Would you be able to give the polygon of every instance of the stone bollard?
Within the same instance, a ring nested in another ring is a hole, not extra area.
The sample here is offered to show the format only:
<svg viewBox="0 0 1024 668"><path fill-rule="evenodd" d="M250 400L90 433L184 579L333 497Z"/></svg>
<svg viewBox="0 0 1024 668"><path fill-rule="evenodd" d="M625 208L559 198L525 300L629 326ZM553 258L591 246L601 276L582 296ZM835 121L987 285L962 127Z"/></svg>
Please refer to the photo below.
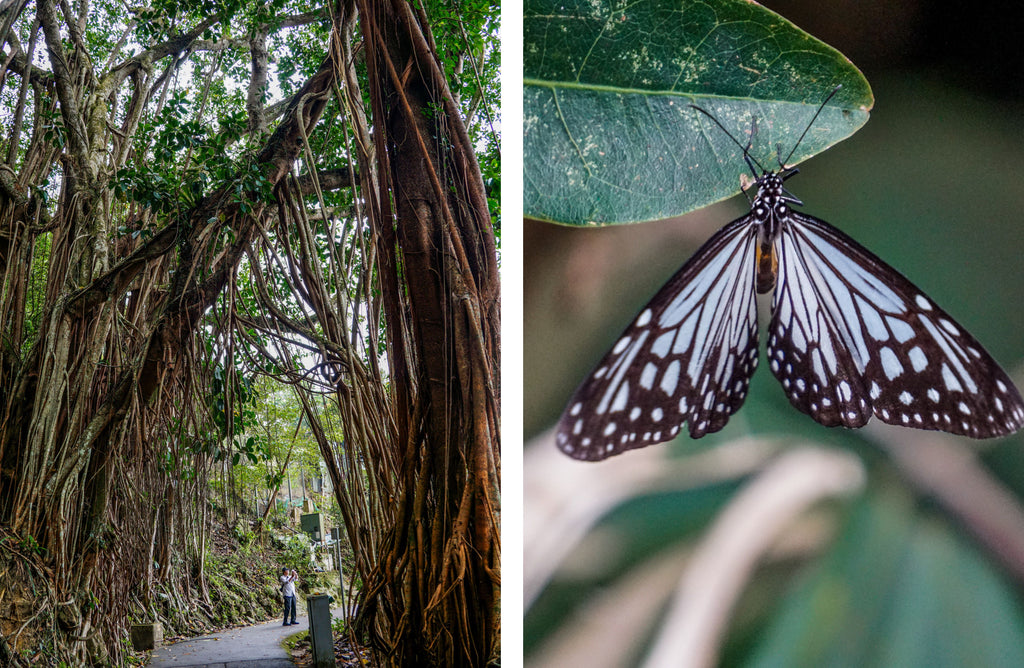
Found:
<svg viewBox="0 0 1024 668"><path fill-rule="evenodd" d="M156 623L132 624L130 631L130 637L133 648L137 651L142 651L154 649L161 644L163 639L161 622Z"/></svg>
<svg viewBox="0 0 1024 668"><path fill-rule="evenodd" d="M308 596L307 601L309 620L309 632L313 657L313 665L318 668L334 666L335 662L331 612L330 605L333 599L330 595L319 594Z"/></svg>

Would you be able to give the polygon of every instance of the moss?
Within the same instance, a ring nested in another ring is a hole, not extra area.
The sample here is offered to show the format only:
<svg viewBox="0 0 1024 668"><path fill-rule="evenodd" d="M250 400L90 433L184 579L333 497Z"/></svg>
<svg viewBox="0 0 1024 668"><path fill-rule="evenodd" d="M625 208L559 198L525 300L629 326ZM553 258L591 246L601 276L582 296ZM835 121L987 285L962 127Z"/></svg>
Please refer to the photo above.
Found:
<svg viewBox="0 0 1024 668"><path fill-rule="evenodd" d="M304 640L308 637L308 629L292 635L288 636L282 640L281 647L290 653L294 649L296 645Z"/></svg>

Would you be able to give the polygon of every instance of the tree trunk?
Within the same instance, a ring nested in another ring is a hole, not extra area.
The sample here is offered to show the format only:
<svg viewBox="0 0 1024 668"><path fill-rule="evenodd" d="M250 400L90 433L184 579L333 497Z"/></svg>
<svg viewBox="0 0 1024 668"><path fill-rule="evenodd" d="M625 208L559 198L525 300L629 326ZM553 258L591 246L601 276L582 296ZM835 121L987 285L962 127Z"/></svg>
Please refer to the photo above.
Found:
<svg viewBox="0 0 1024 668"><path fill-rule="evenodd" d="M432 50L428 28L407 2L365 0L360 6L374 116L384 125L375 137L380 170L382 214L376 218L390 343L389 359L400 398L398 425L400 491L396 518L363 599L363 624L390 628L391 662L398 665L477 666L498 662L500 649L499 432L498 414L499 324L498 280L493 232L474 152ZM393 219L386 204L391 200L395 207Z"/></svg>

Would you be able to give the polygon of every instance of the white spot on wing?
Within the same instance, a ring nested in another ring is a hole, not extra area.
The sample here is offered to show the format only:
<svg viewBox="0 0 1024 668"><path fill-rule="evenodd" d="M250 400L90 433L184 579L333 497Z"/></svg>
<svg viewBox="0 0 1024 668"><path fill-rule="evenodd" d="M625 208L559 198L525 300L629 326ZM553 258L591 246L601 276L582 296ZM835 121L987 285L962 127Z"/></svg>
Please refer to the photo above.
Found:
<svg viewBox="0 0 1024 668"><path fill-rule="evenodd" d="M643 369L639 382L642 387L648 390L652 388L657 374L657 366L650 362L648 362Z"/></svg>
<svg viewBox="0 0 1024 668"><path fill-rule="evenodd" d="M680 360L676 359L671 362L666 369L662 377L660 384L661 389L668 395L673 395L677 387L681 366Z"/></svg>
<svg viewBox="0 0 1024 668"><path fill-rule="evenodd" d="M602 397L595 411L599 414L603 414L607 411L609 404L613 399L613 395L622 379L648 337L650 333L645 331L641 333L620 358L616 360L612 368L612 377L608 385L608 388ZM598 377L596 373L594 377Z"/></svg>
<svg viewBox="0 0 1024 668"><path fill-rule="evenodd" d="M804 336L802 328L798 325L792 329L791 340L795 347L802 352L807 352L807 341Z"/></svg>
<svg viewBox="0 0 1024 668"><path fill-rule="evenodd" d="M927 358L923 351L920 347L916 346L907 351L912 366L915 372L919 372L926 368L928 363Z"/></svg>
<svg viewBox="0 0 1024 668"><path fill-rule="evenodd" d="M671 348L675 334L675 330L670 330L657 338L651 346L651 352L661 358L663 358L667 355Z"/></svg>
<svg viewBox="0 0 1024 668"><path fill-rule="evenodd" d="M919 316L919 320L943 351L945 359L954 366L959 377L965 383L968 390L973 393L978 392L978 387L971 377L967 370L960 361L961 352L951 347L948 335L937 327L927 318L923 316ZM946 378L945 371L943 373L944 380Z"/></svg>
<svg viewBox="0 0 1024 668"><path fill-rule="evenodd" d="M892 331L895 338L901 343L908 341L916 335L912 327L904 321L890 316L886 316L886 321Z"/></svg>
<svg viewBox="0 0 1024 668"><path fill-rule="evenodd" d="M813 351L812 358L813 368L823 385L827 385L827 381L819 349L815 348Z"/></svg>
<svg viewBox="0 0 1024 668"><path fill-rule="evenodd" d="M868 305L863 299L857 296L856 301L861 316L861 320L867 329L869 335L876 341L886 341L889 337L889 333L882 320L877 310Z"/></svg>
<svg viewBox="0 0 1024 668"><path fill-rule="evenodd" d="M943 363L941 371L943 380L946 386L949 391L962 392L963 388L956 376L952 372L947 364Z"/></svg>
<svg viewBox="0 0 1024 668"><path fill-rule="evenodd" d="M672 352L676 354L681 354L687 351L691 346L693 336L693 332L696 324L698 313L695 312L689 316L679 329Z"/></svg>
<svg viewBox="0 0 1024 668"><path fill-rule="evenodd" d="M955 336L959 336L959 331L953 323L946 319L940 317L939 322L940 326L952 335Z"/></svg>
<svg viewBox="0 0 1024 668"><path fill-rule="evenodd" d="M610 408L610 412L614 413L625 409L629 398L629 386L628 381L623 381L618 390Z"/></svg>
<svg viewBox="0 0 1024 668"><path fill-rule="evenodd" d="M903 373L904 369L896 355L892 349L888 347L882 347L880 350L880 360L886 377L891 380L897 377Z"/></svg>

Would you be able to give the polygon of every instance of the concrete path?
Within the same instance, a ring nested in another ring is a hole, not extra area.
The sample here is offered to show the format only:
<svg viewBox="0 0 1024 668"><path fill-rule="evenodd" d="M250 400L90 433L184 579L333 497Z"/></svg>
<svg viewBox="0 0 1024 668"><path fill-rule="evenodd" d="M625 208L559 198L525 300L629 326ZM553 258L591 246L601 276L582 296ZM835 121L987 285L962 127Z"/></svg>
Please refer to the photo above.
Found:
<svg viewBox="0 0 1024 668"><path fill-rule="evenodd" d="M308 629L305 606L298 606L297 626L283 626L280 619L262 624L232 629L206 636L198 637L159 647L153 651L148 664L149 668L295 668L289 655L281 646L283 638ZM341 617L341 608L332 609L333 617Z"/></svg>

